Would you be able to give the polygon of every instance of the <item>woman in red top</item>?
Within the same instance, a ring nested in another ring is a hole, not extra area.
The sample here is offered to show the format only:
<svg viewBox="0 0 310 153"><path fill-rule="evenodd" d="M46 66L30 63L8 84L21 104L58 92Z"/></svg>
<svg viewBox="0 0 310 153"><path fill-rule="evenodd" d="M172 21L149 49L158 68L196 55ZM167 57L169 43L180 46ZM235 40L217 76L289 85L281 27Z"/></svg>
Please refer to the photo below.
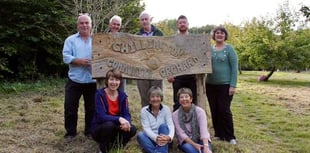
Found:
<svg viewBox="0 0 310 153"><path fill-rule="evenodd" d="M94 117L92 123L92 136L95 141L99 144L100 151L104 153L108 152L113 147L121 148L125 146L132 136L133 137L136 133L136 127L131 124L131 116L129 112L128 103L128 99L126 93L120 90L119 89L121 82L122 76L120 72L116 70L112 69L107 72L105 82L106 87L97 90L95 98L95 112Z"/></svg>

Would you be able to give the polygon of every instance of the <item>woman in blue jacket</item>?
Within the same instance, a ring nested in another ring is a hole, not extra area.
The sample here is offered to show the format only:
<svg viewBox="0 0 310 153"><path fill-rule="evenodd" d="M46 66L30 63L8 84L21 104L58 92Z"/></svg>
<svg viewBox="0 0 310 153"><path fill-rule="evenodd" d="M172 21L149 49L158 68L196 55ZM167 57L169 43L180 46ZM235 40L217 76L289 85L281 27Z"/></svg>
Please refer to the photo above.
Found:
<svg viewBox="0 0 310 153"><path fill-rule="evenodd" d="M99 144L99 148L101 152L105 153L109 151L112 147L122 148L127 144L131 137L133 137L136 133L136 128L131 122L131 116L129 112L128 103L128 99L126 93L122 91L118 90L121 84L122 76L120 72L116 70L112 69L107 72L105 82L106 87L97 90L95 98L95 112L94 117L92 123L92 136L95 141Z"/></svg>

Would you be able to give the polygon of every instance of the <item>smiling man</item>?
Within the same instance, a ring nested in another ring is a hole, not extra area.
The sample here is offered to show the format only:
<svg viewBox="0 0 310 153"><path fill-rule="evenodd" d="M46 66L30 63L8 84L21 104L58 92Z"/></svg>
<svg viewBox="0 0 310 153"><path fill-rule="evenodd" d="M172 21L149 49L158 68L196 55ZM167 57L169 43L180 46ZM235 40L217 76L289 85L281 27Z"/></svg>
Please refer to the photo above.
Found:
<svg viewBox="0 0 310 153"><path fill-rule="evenodd" d="M82 95L84 99L85 117L85 124L84 135L91 139L90 131L94 110L96 86L95 80L92 79L91 68L92 44L92 35L91 37L92 22L90 16L87 14L81 14L78 18L77 23L78 33L72 35L67 38L64 43L63 51L62 51L64 63L69 64L68 81L65 87L65 100L64 105L65 113L65 126L66 132L65 137L65 141L69 143L77 134L77 126L78 114L79 100Z"/></svg>
<svg viewBox="0 0 310 153"><path fill-rule="evenodd" d="M145 11L144 11L140 14L139 18L141 26L141 27L137 35L141 35L145 37L154 36L163 36L163 33L153 25L151 23L152 19L150 14ZM141 107L146 106L149 104L149 100L147 96L147 93L149 89L153 86L156 86L161 88L162 89L163 84L162 80L137 80L137 84L141 100L141 105L143 106Z"/></svg>

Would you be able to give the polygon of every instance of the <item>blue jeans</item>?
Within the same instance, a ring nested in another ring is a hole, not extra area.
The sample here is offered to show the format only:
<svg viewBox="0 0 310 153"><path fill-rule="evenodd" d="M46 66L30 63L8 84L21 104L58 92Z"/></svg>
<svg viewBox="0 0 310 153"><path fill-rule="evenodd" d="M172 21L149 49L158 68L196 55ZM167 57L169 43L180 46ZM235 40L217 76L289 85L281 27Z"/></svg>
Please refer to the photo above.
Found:
<svg viewBox="0 0 310 153"><path fill-rule="evenodd" d="M168 142L166 145L162 146L157 145L156 142L155 142L148 137L145 133L146 132L139 132L137 136L138 143L140 144L144 151L146 151L148 153L168 153ZM168 124L162 124L159 126L158 133L158 134L162 134L167 135L169 134L169 129L167 125Z"/></svg>
<svg viewBox="0 0 310 153"><path fill-rule="evenodd" d="M183 144L179 146L179 150L180 149L186 153L199 153L197 149L192 146L191 144L184 142L185 143L181 143ZM211 144L212 143L208 142L208 146L209 150L212 150ZM202 148L201 151L201 153L204 153L204 148ZM203 145L203 142L201 141L199 141L199 144Z"/></svg>

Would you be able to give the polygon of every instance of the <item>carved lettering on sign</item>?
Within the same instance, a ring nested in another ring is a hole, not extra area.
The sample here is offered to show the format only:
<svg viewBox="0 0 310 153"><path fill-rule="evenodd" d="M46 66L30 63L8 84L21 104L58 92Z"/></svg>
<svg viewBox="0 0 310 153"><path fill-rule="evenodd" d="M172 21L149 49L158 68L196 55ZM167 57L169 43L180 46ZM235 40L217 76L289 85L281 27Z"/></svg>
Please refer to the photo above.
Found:
<svg viewBox="0 0 310 153"><path fill-rule="evenodd" d="M166 36L158 37L160 36L145 37L123 33L118 33L114 34L97 34L93 36L92 71L93 78L99 78L104 77L107 71L113 68L121 71L124 78L160 80L172 76L186 75L191 74L200 74L212 72L211 67L210 48L209 35L191 35L183 36L179 35L173 36Z"/></svg>
<svg viewBox="0 0 310 153"><path fill-rule="evenodd" d="M181 61L180 63L167 66L164 67L160 69L160 74L162 77L166 77L173 76L177 74L181 73L188 70L189 69L195 66L198 62L198 58L196 57L192 57L185 60L186 61Z"/></svg>
<svg viewBox="0 0 310 153"><path fill-rule="evenodd" d="M121 72L126 74L130 76L134 76L139 78L147 78L151 77L151 73L152 74L150 70L143 68L131 66L125 63L120 62L115 59L111 58L109 58L107 64L108 67L119 70Z"/></svg>
<svg viewBox="0 0 310 153"><path fill-rule="evenodd" d="M171 46L159 40L141 40L137 41L119 42L118 41L114 42L111 47L113 51L128 54L134 53L141 50L150 49L161 49L161 51L168 51L172 56L177 57L184 55L185 51L183 49Z"/></svg>

